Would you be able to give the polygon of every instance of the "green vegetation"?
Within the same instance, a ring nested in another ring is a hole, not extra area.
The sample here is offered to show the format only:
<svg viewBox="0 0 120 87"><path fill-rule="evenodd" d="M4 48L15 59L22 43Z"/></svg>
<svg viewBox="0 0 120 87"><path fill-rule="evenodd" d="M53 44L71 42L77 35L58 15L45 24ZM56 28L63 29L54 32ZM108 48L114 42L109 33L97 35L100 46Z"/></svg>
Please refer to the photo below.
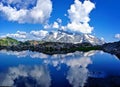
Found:
<svg viewBox="0 0 120 87"><path fill-rule="evenodd" d="M19 43L20 42L12 38L8 37L7 37L5 38L0 39L0 46L7 46L18 45Z"/></svg>

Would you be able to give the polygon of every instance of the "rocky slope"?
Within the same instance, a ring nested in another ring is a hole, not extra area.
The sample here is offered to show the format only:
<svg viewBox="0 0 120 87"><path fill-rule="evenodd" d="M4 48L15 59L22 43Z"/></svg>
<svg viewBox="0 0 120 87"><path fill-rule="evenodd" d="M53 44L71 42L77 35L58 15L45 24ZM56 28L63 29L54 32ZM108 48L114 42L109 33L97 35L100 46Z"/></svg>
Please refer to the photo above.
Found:
<svg viewBox="0 0 120 87"><path fill-rule="evenodd" d="M103 51L116 55L119 59L120 57L120 41L111 43L106 43L102 45L99 45L103 43L102 41L92 36L88 35L75 35L77 36L68 34L62 32L62 34L60 34L60 32L55 35L53 35L54 33L49 36L48 39L44 38L45 41L45 39L49 42L39 41L34 41L36 40L21 42L9 37L4 38L0 39L0 49L4 49L17 51L28 50L42 52L46 53L51 54L67 53L77 51L82 51L99 50L103 50ZM54 41L59 40L56 42ZM59 35L59 39L58 37ZM81 43L80 41L81 39ZM81 36L83 37L80 37Z"/></svg>
<svg viewBox="0 0 120 87"><path fill-rule="evenodd" d="M103 45L102 46L103 51L113 54L120 58L120 41L116 42L110 43L107 43Z"/></svg>
<svg viewBox="0 0 120 87"><path fill-rule="evenodd" d="M104 44L104 41L101 40L97 38L96 37L89 34L80 34L70 33L63 31L55 31L57 32L53 31L55 32L50 32L44 39L43 37L43 41L51 42L55 42L70 43L76 44L79 43L89 43L93 45L100 45Z"/></svg>

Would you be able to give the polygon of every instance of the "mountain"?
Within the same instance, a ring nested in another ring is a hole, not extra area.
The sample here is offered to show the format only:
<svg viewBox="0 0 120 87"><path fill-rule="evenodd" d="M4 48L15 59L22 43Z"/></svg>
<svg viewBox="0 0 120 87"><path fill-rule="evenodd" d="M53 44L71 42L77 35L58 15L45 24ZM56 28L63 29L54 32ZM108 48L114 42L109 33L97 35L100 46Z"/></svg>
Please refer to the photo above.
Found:
<svg viewBox="0 0 120 87"><path fill-rule="evenodd" d="M120 57L120 41L116 42L110 43L107 43L102 45L103 51L116 55L119 59Z"/></svg>
<svg viewBox="0 0 120 87"><path fill-rule="evenodd" d="M22 45L35 45L33 46L38 45L44 42L40 41L32 40L27 40L29 41L22 42L21 46Z"/></svg>
<svg viewBox="0 0 120 87"><path fill-rule="evenodd" d="M18 45L19 43L20 42L14 39L9 37L5 37L5 38L0 39L0 46L5 46Z"/></svg>
<svg viewBox="0 0 120 87"><path fill-rule="evenodd" d="M76 44L79 43L85 43L85 42L89 43L93 45L100 45L104 44L104 41L101 40L97 38L96 37L89 34L79 34L71 33L63 31L55 31L57 32L53 31L55 32L51 32L46 36L42 39L43 41L52 42L57 42L72 43Z"/></svg>
<svg viewBox="0 0 120 87"><path fill-rule="evenodd" d="M58 31L60 32L54 32L48 33L50 34L46 36L43 40L46 40L44 41L37 41L33 40L29 41L21 42L9 37L4 38L0 39L0 50L3 49L17 51L29 50L34 51L41 52L49 54L66 53L78 51L82 51L99 50L103 50L105 52L110 53L116 55L119 59L120 57L120 41L111 43L107 43L103 44L104 43L103 41L99 39L94 36L87 34L75 34L64 32Z"/></svg>

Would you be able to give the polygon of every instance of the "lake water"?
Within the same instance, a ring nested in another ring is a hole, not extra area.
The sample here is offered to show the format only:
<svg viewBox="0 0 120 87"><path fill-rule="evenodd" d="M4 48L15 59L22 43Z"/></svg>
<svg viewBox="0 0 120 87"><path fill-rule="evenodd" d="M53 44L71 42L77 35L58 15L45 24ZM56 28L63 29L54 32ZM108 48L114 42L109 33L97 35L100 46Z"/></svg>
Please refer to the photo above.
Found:
<svg viewBox="0 0 120 87"><path fill-rule="evenodd" d="M120 87L120 60L116 57L113 55L99 51L79 52L78 51L73 53L64 54L60 54L48 55L42 53L27 51L23 51L19 52L15 51L11 51L1 50L0 53L0 86L29 87Z"/></svg>

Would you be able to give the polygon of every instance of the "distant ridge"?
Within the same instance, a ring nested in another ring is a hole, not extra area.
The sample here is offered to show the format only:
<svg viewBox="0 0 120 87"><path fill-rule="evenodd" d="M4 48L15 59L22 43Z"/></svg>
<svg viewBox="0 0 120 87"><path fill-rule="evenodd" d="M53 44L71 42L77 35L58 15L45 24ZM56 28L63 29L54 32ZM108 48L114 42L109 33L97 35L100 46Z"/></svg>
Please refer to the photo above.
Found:
<svg viewBox="0 0 120 87"><path fill-rule="evenodd" d="M93 45L101 45L105 43L104 41L99 39L96 37L89 34L85 34L79 33L80 34L76 33L73 33L61 30L59 30L57 31L51 32L42 39L43 41L52 42L57 42L70 43L74 43L74 44L87 42L88 43L92 44Z"/></svg>
<svg viewBox="0 0 120 87"><path fill-rule="evenodd" d="M5 46L18 45L19 43L20 42L15 39L8 37L4 37L6 38L1 38L0 41L0 45Z"/></svg>

